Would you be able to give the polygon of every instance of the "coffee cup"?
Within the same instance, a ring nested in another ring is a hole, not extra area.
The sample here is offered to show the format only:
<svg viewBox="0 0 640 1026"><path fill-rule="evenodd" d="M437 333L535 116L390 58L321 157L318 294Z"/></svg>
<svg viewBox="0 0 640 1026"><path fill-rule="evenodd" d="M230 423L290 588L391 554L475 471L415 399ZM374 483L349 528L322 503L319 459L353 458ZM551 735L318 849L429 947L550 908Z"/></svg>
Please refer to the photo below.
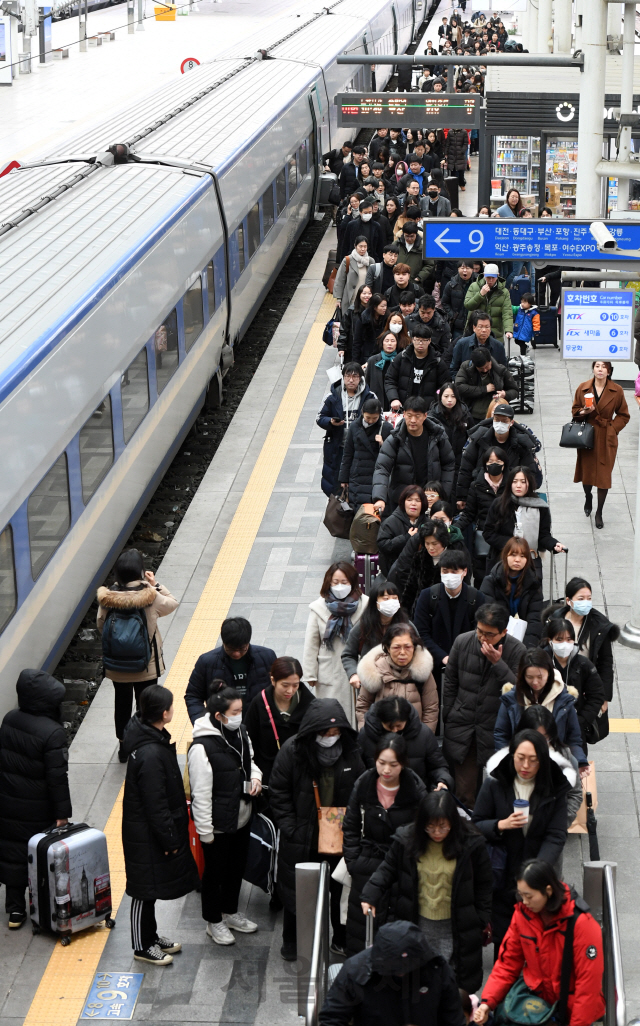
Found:
<svg viewBox="0 0 640 1026"><path fill-rule="evenodd" d="M589 409L594 408L594 397L593 393L584 393L585 407Z"/></svg>
<svg viewBox="0 0 640 1026"><path fill-rule="evenodd" d="M520 814L524 814L528 823L530 804L528 800L515 798L513 805L514 813Z"/></svg>

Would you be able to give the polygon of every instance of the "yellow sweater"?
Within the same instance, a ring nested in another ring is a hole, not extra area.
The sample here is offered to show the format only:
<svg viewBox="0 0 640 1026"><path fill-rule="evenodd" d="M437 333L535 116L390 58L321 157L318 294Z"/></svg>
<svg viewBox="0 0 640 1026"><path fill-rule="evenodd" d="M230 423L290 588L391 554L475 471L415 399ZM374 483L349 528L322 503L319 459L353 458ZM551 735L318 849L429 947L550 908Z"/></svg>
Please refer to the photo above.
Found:
<svg viewBox="0 0 640 1026"><path fill-rule="evenodd" d="M419 915L430 920L443 920L451 918L451 902L453 877L456 866L456 859L448 860L444 857L442 844L429 840L427 848L425 852L418 861Z"/></svg>

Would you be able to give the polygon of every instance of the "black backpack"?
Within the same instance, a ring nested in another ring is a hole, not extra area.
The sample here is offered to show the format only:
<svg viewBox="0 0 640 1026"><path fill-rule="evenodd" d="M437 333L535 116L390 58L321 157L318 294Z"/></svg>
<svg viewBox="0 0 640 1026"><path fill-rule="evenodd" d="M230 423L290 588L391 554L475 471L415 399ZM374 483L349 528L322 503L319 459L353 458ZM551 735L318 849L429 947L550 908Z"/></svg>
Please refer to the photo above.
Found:
<svg viewBox="0 0 640 1026"><path fill-rule="evenodd" d="M145 613L144 609L136 608L132 609L109 609L102 632L102 646L104 669L124 673L136 673L144 671L149 665L151 658L151 647ZM154 644L157 659L157 648L154 635Z"/></svg>

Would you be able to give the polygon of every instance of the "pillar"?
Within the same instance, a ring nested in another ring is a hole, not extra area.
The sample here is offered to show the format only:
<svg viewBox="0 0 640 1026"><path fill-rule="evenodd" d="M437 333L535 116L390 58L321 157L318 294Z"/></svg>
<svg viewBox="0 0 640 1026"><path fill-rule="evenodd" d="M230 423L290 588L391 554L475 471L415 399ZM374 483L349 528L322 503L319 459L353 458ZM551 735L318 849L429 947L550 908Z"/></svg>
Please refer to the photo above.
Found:
<svg viewBox="0 0 640 1026"><path fill-rule="evenodd" d="M584 56L584 69L581 75L580 96L580 114L578 130L578 146L579 152L576 200L576 217L591 219L600 217L601 199L601 180L594 169L602 158L603 134L603 114L605 89L607 5L603 0L589 0L588 4L583 5L582 24L582 48Z"/></svg>

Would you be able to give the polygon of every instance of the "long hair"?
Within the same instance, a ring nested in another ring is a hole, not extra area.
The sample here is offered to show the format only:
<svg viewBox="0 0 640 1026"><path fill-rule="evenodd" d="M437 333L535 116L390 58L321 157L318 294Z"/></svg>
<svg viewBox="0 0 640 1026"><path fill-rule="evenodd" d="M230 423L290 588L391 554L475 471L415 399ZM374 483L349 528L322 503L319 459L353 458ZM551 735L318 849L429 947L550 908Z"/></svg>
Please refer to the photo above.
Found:
<svg viewBox="0 0 640 1026"><path fill-rule="evenodd" d="M446 381L440 388L438 394L438 401L441 405L442 413L438 413L438 420L441 416L449 423L454 426L462 426L466 424L466 416L463 409L464 403L461 397L458 387L454 381ZM445 390L451 390L456 398L456 404L450 409L443 406L441 399L442 395Z"/></svg>
<svg viewBox="0 0 640 1026"><path fill-rule="evenodd" d="M400 598L399 590L393 582L376 580L371 585L369 596L369 601L361 616L360 651L367 645L373 646L381 643L386 630L389 625L383 625L377 605L378 598L384 593ZM409 622L409 617L405 610L401 607L396 613L390 622L392 624Z"/></svg>
<svg viewBox="0 0 640 1026"><path fill-rule="evenodd" d="M329 596L331 591L331 580L336 571L341 571L346 577L352 588L351 595L360 598L361 594L359 579L357 572L352 564L341 560L331 564L325 573L320 592L321 597L326 600Z"/></svg>
<svg viewBox="0 0 640 1026"><path fill-rule="evenodd" d="M548 863L539 859L533 859L523 863L516 876L516 880L523 880L531 889L546 894L547 886L551 888L552 894L548 896L545 911L552 914L559 911L564 903L566 896L565 886L557 875L555 869Z"/></svg>
<svg viewBox="0 0 640 1026"><path fill-rule="evenodd" d="M355 313L358 313L365 309L370 305L371 298L368 303L363 303L361 299L361 295L364 289L368 287L371 292L370 286L362 285L357 289L353 307Z"/></svg>
<svg viewBox="0 0 640 1026"><path fill-rule="evenodd" d="M535 648L529 650L522 656L518 670L516 682L516 697L519 705L525 706L525 698L532 704L541 704L551 689L554 681L554 670L552 657L548 649ZM525 671L533 667L540 668L547 671L547 681L543 689L539 692L534 692L526 680Z"/></svg>
<svg viewBox="0 0 640 1026"><path fill-rule="evenodd" d="M379 335L377 341L380 351L382 348L382 341L387 332L391 331L389 325L392 317L396 316L400 317L402 324L402 330L396 335L397 343L397 351L399 352L405 349L411 342L411 337L408 332L405 320L402 314L399 310L388 310L384 327L382 331Z"/></svg>
<svg viewBox="0 0 640 1026"><path fill-rule="evenodd" d="M448 820L451 830L442 843L442 850L446 860L457 859L463 853L466 837L479 832L468 821L459 815L456 803L450 791L442 790L429 792L420 802L416 811L409 847L410 856L417 860L425 853L430 839L425 829L432 820Z"/></svg>
<svg viewBox="0 0 640 1026"><path fill-rule="evenodd" d="M383 735L377 742L375 746L374 753L376 762L382 752L388 750L392 750L403 769L406 768L408 760L408 752L406 742L401 734L389 732Z"/></svg>
<svg viewBox="0 0 640 1026"><path fill-rule="evenodd" d="M512 494L512 485L516 475L521 472L527 481L528 485L526 496L531 497L536 496L536 483L532 471L527 467L521 466L517 466L510 471L506 480L504 492L499 501L498 509L501 516L505 517L511 512L513 507Z"/></svg>
<svg viewBox="0 0 640 1026"><path fill-rule="evenodd" d="M512 781L517 777L513 758L520 744L528 741L533 745L538 759L539 767L535 780L535 792L544 797L548 796L552 791L551 768L551 761L547 741L539 732L528 729L517 733L512 737L509 747L509 769Z"/></svg>
<svg viewBox="0 0 640 1026"><path fill-rule="evenodd" d="M538 731L541 726L544 730L550 748L562 755L565 748L559 738L557 724L552 712L544 706L538 705L531 705L523 710L516 729L516 733L526 730Z"/></svg>
<svg viewBox="0 0 640 1026"><path fill-rule="evenodd" d="M533 565L530 547L526 539L522 538L512 537L506 543L501 553L501 561L505 582L505 590L507 595L510 595L512 589L513 583L510 576L511 572L508 562L509 555L518 554L525 556L526 560L525 566L518 576L515 592L516 597L521 595L527 570L533 570Z"/></svg>

